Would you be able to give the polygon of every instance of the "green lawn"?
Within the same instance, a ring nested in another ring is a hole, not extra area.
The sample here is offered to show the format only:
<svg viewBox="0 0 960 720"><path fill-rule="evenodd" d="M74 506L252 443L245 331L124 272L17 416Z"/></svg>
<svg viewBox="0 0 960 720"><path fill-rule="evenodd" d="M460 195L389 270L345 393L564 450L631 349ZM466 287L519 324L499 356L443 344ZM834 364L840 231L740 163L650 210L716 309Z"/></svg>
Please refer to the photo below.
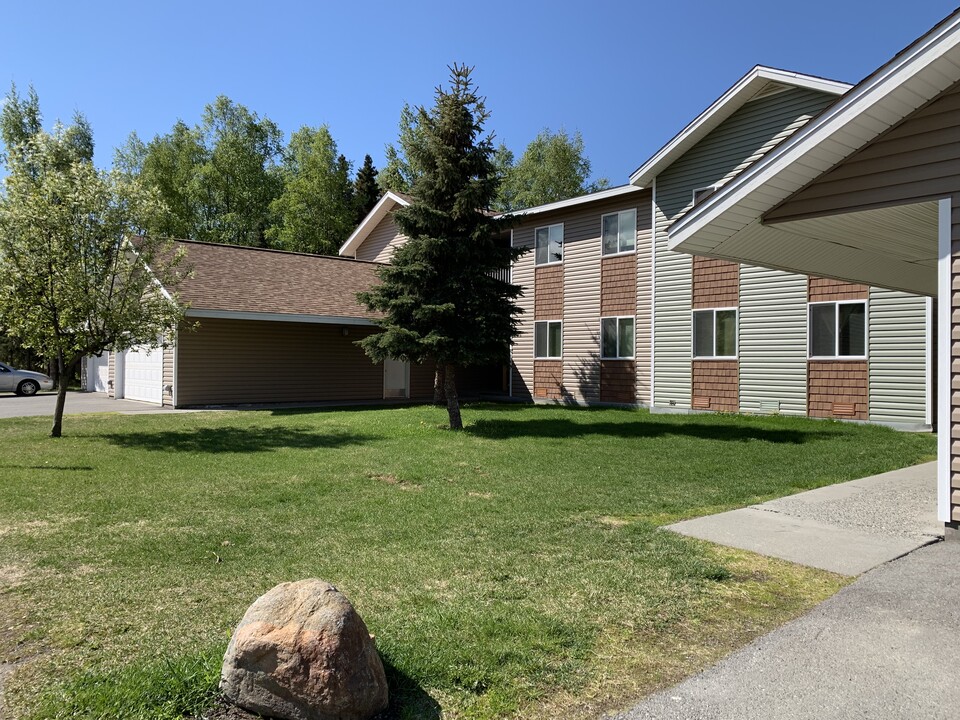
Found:
<svg viewBox="0 0 960 720"><path fill-rule="evenodd" d="M638 411L484 405L465 409L466 432L444 431L445 410L428 407L376 409L67 417L61 441L47 439L48 417L0 422L0 661L20 663L5 685L11 717L178 717L210 706L228 633L254 598L280 581L311 577L332 581L352 600L372 631L388 669L395 715L408 718L576 717L621 704L693 671L835 592L845 581L833 575L693 541L657 529L661 524L928 460L935 450L933 437L873 427L793 418L653 415Z"/></svg>

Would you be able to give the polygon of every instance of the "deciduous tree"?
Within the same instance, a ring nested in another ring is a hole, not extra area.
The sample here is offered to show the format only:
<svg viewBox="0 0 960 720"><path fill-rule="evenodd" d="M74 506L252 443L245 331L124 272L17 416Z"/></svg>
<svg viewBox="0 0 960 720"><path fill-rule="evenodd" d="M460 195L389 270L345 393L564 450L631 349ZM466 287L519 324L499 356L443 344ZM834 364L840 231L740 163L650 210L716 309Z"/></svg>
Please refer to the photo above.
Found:
<svg viewBox="0 0 960 720"><path fill-rule="evenodd" d="M496 274L522 252L498 241L498 234L506 225L486 212L496 196L498 180L492 160L494 149L491 136L484 136L484 124L488 117L483 98L476 93L468 66L452 66L449 88L437 88L433 108L416 108L415 129L405 150L410 166L418 168L410 186L412 204L395 212L398 227L410 240L395 251L391 263L378 270L382 283L359 297L365 305L384 314L378 331L360 342L375 361L390 357L415 362L436 361L443 369L450 428L463 428L456 386L456 369L505 361L510 342L517 332L519 288L498 278Z"/></svg>

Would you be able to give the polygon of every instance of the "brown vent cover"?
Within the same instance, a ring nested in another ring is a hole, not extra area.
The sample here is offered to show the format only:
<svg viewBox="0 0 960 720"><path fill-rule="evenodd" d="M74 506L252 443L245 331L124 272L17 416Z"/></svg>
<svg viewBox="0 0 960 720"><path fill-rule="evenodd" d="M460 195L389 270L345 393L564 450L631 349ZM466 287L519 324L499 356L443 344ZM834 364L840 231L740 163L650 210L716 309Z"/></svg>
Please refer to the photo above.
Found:
<svg viewBox="0 0 960 720"><path fill-rule="evenodd" d="M711 405L711 397L696 396L693 397L692 406L695 409L709 409Z"/></svg>
<svg viewBox="0 0 960 720"><path fill-rule="evenodd" d="M833 403L833 414L839 416L852 416L856 415L856 406L852 403Z"/></svg>

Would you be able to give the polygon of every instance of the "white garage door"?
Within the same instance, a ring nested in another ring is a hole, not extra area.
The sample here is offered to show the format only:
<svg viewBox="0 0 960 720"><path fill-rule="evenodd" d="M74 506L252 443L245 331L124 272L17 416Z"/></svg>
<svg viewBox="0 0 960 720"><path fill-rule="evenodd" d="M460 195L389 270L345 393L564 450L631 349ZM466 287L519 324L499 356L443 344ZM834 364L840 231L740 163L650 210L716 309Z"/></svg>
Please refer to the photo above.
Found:
<svg viewBox="0 0 960 720"><path fill-rule="evenodd" d="M141 346L126 350L123 363L124 367L124 388L123 392L124 398L162 404L162 367L163 353L162 349Z"/></svg>
<svg viewBox="0 0 960 720"><path fill-rule="evenodd" d="M88 389L97 392L107 392L109 376L108 373L109 368L108 363L108 352L104 352L100 357L92 356L90 362L88 369Z"/></svg>

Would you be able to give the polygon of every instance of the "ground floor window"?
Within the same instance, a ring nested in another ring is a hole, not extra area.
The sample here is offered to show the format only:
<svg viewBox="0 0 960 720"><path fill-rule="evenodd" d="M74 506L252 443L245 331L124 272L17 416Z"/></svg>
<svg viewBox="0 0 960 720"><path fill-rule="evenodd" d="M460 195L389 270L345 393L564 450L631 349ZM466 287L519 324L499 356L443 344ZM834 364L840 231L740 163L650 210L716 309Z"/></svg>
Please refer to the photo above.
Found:
<svg viewBox="0 0 960 720"><path fill-rule="evenodd" d="M601 319L601 354L603 359L630 359L634 357L635 337L634 327L635 323L634 317L609 317Z"/></svg>
<svg viewBox="0 0 960 720"><path fill-rule="evenodd" d="M562 321L539 321L535 323L535 358L557 359L562 357Z"/></svg>
<svg viewBox="0 0 960 720"><path fill-rule="evenodd" d="M737 355L737 308L714 308L693 311L693 358L728 359L735 359Z"/></svg>
<svg viewBox="0 0 960 720"><path fill-rule="evenodd" d="M867 328L866 301L853 301L851 302L810 303L808 319L809 357L814 358L866 358L866 336Z"/></svg>

